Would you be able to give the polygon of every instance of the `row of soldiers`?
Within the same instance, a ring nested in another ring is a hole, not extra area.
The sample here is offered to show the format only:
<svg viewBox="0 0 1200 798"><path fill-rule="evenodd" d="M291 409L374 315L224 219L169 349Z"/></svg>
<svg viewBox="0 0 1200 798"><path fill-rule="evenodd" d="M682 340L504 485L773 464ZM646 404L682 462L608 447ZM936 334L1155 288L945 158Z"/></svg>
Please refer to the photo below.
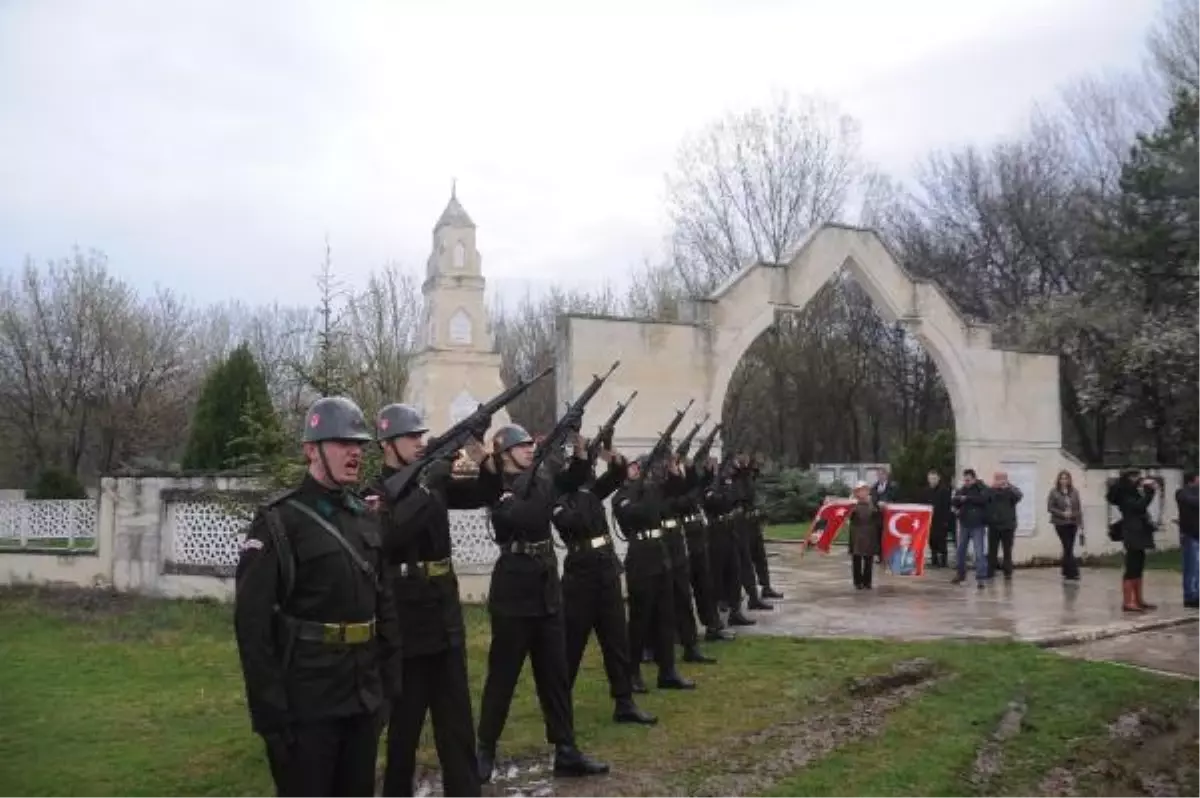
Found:
<svg viewBox="0 0 1200 798"><path fill-rule="evenodd" d="M279 795L372 795L375 790L375 757L382 728L389 727L383 794L413 795L419 734L430 714L446 795L479 795L491 772L523 662L530 660L557 776L605 774L609 767L580 751L575 736L571 691L591 632L599 641L618 723L653 724L657 719L637 706L632 695L648 691L640 671L643 649L656 661L659 689L693 689L675 666L675 644L682 644L685 662L714 662L698 648L697 614L710 641L733 639L726 626L752 625L742 608L771 609L763 598L782 597L771 589L754 493L757 468L743 455L718 466L703 447L691 461L675 452L628 461L611 446L611 429L589 441L581 436L582 408L577 404L559 421L569 452L539 451L525 428L502 426L484 446L492 415L485 407L454 429L462 438L437 438L475 463L472 477L455 476L450 458L430 456L423 419L413 407L397 403L381 409L372 432L358 406L345 397L326 397L309 408L302 438L308 471L300 484L261 505L242 544L236 579L235 627L253 729L262 736ZM473 720L466 661L466 632L452 560L449 510L487 508L499 553L487 597L492 636L477 733ZM358 490L365 446L374 441L383 449L384 465L378 481ZM626 619L613 533L629 541L624 561L630 614ZM568 550L560 579L553 528ZM611 497L617 528L611 531L603 501Z"/></svg>

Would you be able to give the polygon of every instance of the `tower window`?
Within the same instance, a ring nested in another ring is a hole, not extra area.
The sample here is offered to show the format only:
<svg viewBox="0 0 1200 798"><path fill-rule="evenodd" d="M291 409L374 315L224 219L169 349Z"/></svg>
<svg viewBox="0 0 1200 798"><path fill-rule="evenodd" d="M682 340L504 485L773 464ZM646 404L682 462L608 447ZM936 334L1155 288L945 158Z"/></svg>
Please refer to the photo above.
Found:
<svg viewBox="0 0 1200 798"><path fill-rule="evenodd" d="M471 319L464 309L460 308L452 315L449 324L449 334L451 343L459 345L470 345L472 342L473 332Z"/></svg>
<svg viewBox="0 0 1200 798"><path fill-rule="evenodd" d="M455 244L453 252L453 267L456 269L461 269L465 268L466 262L466 252L465 245L460 241Z"/></svg>

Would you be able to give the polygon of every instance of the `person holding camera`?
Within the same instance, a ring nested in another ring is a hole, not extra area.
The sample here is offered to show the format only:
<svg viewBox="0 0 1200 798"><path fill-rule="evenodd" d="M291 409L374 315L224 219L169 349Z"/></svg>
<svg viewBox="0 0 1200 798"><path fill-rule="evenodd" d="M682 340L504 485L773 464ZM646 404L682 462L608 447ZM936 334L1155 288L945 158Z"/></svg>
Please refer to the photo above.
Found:
<svg viewBox="0 0 1200 798"><path fill-rule="evenodd" d="M1125 565L1123 577L1123 611L1139 613L1155 609L1156 605L1144 601L1143 580L1146 551L1155 549L1154 534L1156 528L1147 510L1156 496L1156 481L1150 478L1144 478L1138 469L1127 469L1109 485L1106 498L1109 504L1117 508L1121 518L1110 526L1110 539L1122 542L1125 550Z"/></svg>

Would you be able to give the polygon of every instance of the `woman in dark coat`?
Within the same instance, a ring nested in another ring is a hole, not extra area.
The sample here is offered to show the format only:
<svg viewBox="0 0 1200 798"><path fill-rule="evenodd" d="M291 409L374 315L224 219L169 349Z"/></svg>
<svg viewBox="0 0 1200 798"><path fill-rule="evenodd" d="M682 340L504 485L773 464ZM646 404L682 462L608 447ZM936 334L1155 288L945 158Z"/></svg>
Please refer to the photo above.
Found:
<svg viewBox="0 0 1200 798"><path fill-rule="evenodd" d="M856 589L872 589L873 562L881 553L883 524L881 508L872 500L869 486L864 482L859 482L855 487L853 493L857 502L846 521L848 525L850 550L852 557L852 577Z"/></svg>
<svg viewBox="0 0 1200 798"><path fill-rule="evenodd" d="M1126 470L1108 488L1106 500L1120 512L1121 519L1113 524L1110 531L1110 538L1122 540L1125 551L1125 568L1123 578L1123 610L1127 612L1142 612L1155 609L1156 605L1145 603L1143 595L1143 576L1146 552L1155 548L1154 536L1155 526L1148 513L1148 508L1155 496L1155 482L1151 479L1143 479L1139 470Z"/></svg>

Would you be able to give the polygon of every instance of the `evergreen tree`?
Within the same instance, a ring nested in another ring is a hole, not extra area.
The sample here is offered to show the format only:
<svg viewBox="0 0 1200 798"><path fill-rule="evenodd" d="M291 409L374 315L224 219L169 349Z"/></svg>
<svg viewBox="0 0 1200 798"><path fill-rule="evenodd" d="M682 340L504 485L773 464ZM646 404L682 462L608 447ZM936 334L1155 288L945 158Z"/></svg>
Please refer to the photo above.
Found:
<svg viewBox="0 0 1200 798"><path fill-rule="evenodd" d="M243 343L210 372L201 390L182 464L187 470L218 470L246 463L259 455L260 450L246 448L252 435L269 435L261 431L277 428L279 423L272 406L264 377L247 345Z"/></svg>

